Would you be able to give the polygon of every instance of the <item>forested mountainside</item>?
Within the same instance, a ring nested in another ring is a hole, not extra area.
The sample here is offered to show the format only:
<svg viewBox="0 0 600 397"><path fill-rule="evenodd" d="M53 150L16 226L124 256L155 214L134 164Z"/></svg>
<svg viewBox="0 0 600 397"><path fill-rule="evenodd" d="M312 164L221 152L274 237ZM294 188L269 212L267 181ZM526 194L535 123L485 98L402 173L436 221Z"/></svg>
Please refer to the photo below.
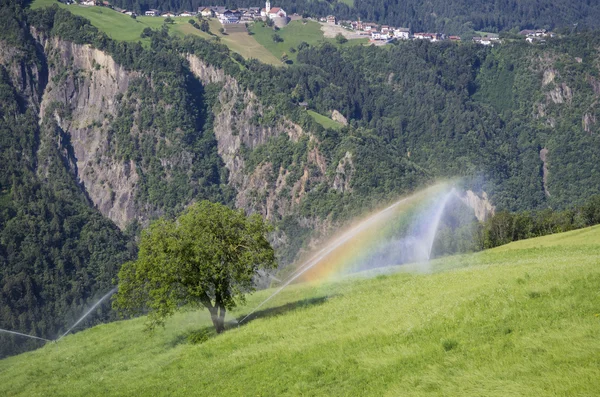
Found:
<svg viewBox="0 0 600 397"><path fill-rule="evenodd" d="M38 118L41 96L47 81L48 66L25 29L17 23L13 13L2 8L0 18L10 28L0 31L0 272L0 328L29 332L42 337L53 337L80 314L90 299L96 298L98 293L112 288L112 280L122 263L131 257L127 239L114 223L94 209L84 190L77 185L69 137L52 117ZM34 340L2 335L0 337L0 357L29 349L38 345ZM109 317L106 313L100 319Z"/></svg>
<svg viewBox="0 0 600 397"><path fill-rule="evenodd" d="M460 34L483 30L490 32L497 32L514 29L540 28L553 29L563 28L570 30L577 23L579 28L600 28L600 2L579 0L569 2L554 0L498 0L494 1L476 0L421 1L415 0L356 0L352 1L292 0L278 0L270 4L285 9L288 14L296 13L309 16L324 17L331 14L342 20L357 20L410 28L414 31L425 31L442 32L448 34ZM158 9L162 11L173 11L196 10L201 6L220 5L233 8L242 7L264 7L264 2L253 0L221 0L212 2L203 0L113 0L111 4L140 13L149 9Z"/></svg>
<svg viewBox="0 0 600 397"><path fill-rule="evenodd" d="M0 11L0 119L2 168L0 178L0 327L53 338L92 300L108 290L120 264L136 254L131 235L157 216L173 216L190 203L204 198L262 214L277 226L273 241L283 264L289 263L302 249L343 222L439 178L463 177L463 186L488 196L498 209L519 210L576 206L600 191L598 100L600 96L599 39L595 33L570 35L536 47L519 41L491 49L470 44L409 42L383 48L368 47L300 46L296 63L288 67L272 67L230 52L226 46L193 37L169 37L167 30L145 31L146 44L115 42L82 19L56 7L27 11L14 1L2 0ZM324 129L300 105L301 101L322 115L333 115L347 125L339 130ZM14 353L23 347L1 335L2 354Z"/></svg>

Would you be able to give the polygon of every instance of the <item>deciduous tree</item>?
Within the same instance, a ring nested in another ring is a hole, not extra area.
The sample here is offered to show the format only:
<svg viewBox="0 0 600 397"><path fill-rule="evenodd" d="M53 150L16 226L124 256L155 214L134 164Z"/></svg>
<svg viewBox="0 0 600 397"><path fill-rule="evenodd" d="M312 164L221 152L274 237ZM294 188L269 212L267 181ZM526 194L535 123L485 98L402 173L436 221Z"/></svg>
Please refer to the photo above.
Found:
<svg viewBox="0 0 600 397"><path fill-rule="evenodd" d="M269 225L257 214L247 217L240 211L233 210L220 204L204 201L189 208L175 221L161 219L155 222L142 234L138 259L123 266L119 273L119 289L115 303L116 308L129 315L148 311L148 328L164 324L164 320L182 307L198 304L208 308L215 328L218 333L224 330L225 313L243 301L245 294L254 290L253 278L260 269L273 269L276 265L274 252L267 239Z"/></svg>

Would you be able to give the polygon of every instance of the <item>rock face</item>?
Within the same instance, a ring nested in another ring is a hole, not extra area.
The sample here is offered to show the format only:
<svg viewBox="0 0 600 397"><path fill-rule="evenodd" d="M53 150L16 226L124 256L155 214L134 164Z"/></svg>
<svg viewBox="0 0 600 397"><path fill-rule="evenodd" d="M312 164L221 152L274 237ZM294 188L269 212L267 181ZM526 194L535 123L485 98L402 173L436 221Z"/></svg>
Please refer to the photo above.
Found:
<svg viewBox="0 0 600 397"><path fill-rule="evenodd" d="M347 192L351 191L351 187L350 183L355 170L354 165L352 159L352 155L350 152L346 152L345 156L340 160L336 169L335 177L333 181L333 188L338 191L343 192Z"/></svg>
<svg viewBox="0 0 600 397"><path fill-rule="evenodd" d="M481 222L485 221L489 216L493 216L495 212L495 207L491 205L486 192L482 192L481 196L470 190L468 190L461 196L461 200L467 205L473 209L475 214L476 218Z"/></svg>
<svg viewBox="0 0 600 397"><path fill-rule="evenodd" d="M342 124L345 126L348 125L348 121L347 120L339 111L333 109L331 117L332 119L333 120Z"/></svg>
<svg viewBox="0 0 600 397"><path fill-rule="evenodd" d="M39 38L47 57L49 66L48 83L42 97L39 116L42 121L46 116L55 118L60 128L68 135L73 151L76 168L74 172L78 181L94 204L101 212L122 228L138 216L134 197L139 176L136 171L136 164L132 161L116 161L110 154L109 118L116 113L116 104L115 97L126 92L132 79L139 77L139 73L127 71L115 62L112 57L87 45L79 45L53 38L49 39ZM58 109L66 109L69 117L61 117ZM48 114L49 108L54 114Z"/></svg>
<svg viewBox="0 0 600 397"><path fill-rule="evenodd" d="M284 118L279 119L272 125L265 125L253 122L264 115L265 109L253 92L242 89L236 80L204 62L194 55L187 55L192 73L204 84L221 84L221 89L218 95L218 105L213 109L214 117L214 132L218 145L218 152L229 172L229 184L237 191L236 206L250 212L258 212L270 219L278 218L287 213L305 192L305 186L308 179L308 169L304 169L304 174L291 188L291 197L280 197L287 184L288 171L281 169L274 170L272 163L263 163L253 170L247 170L242 150L252 150L264 144L271 138L286 134L290 140L296 142L306 134L301 127ZM309 153L309 163L316 164L321 173L325 173L325 160L316 148Z"/></svg>

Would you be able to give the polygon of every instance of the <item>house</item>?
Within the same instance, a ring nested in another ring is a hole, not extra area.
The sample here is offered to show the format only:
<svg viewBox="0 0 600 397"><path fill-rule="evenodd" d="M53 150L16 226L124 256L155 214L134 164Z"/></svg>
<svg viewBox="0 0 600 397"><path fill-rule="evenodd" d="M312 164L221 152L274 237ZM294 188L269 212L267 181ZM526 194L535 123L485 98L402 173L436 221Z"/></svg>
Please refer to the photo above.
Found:
<svg viewBox="0 0 600 397"><path fill-rule="evenodd" d="M161 13L161 17L167 18L168 17L175 17L178 15L174 13L173 13L169 11L170 12L166 12L162 14Z"/></svg>
<svg viewBox="0 0 600 397"><path fill-rule="evenodd" d="M179 14L180 17L191 17L194 15L189 11L184 11Z"/></svg>
<svg viewBox="0 0 600 397"><path fill-rule="evenodd" d="M381 28L381 33L387 35L390 30L389 26L387 25L382 25Z"/></svg>
<svg viewBox="0 0 600 397"><path fill-rule="evenodd" d="M217 14L217 17L222 24L238 23L239 21L239 17L234 12L230 10L226 10L226 11Z"/></svg>
<svg viewBox="0 0 600 397"><path fill-rule="evenodd" d="M478 36L474 36L472 39L474 43L484 45L490 45L492 44L490 39L486 36L482 37Z"/></svg>
<svg viewBox="0 0 600 397"><path fill-rule="evenodd" d="M332 15L328 15L326 19L326 22L329 24L334 24L335 26L336 22L336 17Z"/></svg>
<svg viewBox="0 0 600 397"><path fill-rule="evenodd" d="M129 11L124 11L123 13L130 16L137 16L135 12Z"/></svg>
<svg viewBox="0 0 600 397"><path fill-rule="evenodd" d="M208 7L199 7L198 11L201 15L203 17L211 17L214 15L212 9Z"/></svg>
<svg viewBox="0 0 600 397"><path fill-rule="evenodd" d="M414 36L415 39L421 39L428 40L432 42L434 42L438 41L442 39L442 36L438 33L415 33Z"/></svg>
<svg viewBox="0 0 600 397"><path fill-rule="evenodd" d="M458 36L451 36L453 35L449 36L449 40L452 41L457 42L461 41L461 38Z"/></svg>
<svg viewBox="0 0 600 397"><path fill-rule="evenodd" d="M219 15L223 15L226 11L229 11L229 9L223 6L218 6L214 7L211 7L211 9L214 15L218 18L219 18Z"/></svg>
<svg viewBox="0 0 600 397"><path fill-rule="evenodd" d="M81 5L90 6L95 6L95 1L93 0L85 0L80 2Z"/></svg>
<svg viewBox="0 0 600 397"><path fill-rule="evenodd" d="M371 30L371 40L381 40L382 38L382 36L380 32L375 30Z"/></svg>
<svg viewBox="0 0 600 397"><path fill-rule="evenodd" d="M363 29L364 31L369 32L374 31L378 29L378 25L372 24L363 24Z"/></svg>
<svg viewBox="0 0 600 397"><path fill-rule="evenodd" d="M396 28L395 30L394 28L393 34L395 38L406 40L410 38L410 30L407 28Z"/></svg>
<svg viewBox="0 0 600 397"><path fill-rule="evenodd" d="M147 16L151 16L155 17L159 15L159 11L155 9L151 9L147 11L145 11L144 15Z"/></svg>
<svg viewBox="0 0 600 397"><path fill-rule="evenodd" d="M536 32L535 30L527 30L527 29L519 32L519 35L528 36L535 36Z"/></svg>

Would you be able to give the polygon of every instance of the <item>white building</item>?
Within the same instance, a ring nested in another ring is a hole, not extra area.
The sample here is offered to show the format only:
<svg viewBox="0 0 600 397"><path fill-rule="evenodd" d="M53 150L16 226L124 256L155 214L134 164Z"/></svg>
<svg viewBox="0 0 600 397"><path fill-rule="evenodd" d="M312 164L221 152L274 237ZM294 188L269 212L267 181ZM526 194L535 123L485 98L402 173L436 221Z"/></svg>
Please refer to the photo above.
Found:
<svg viewBox="0 0 600 397"><path fill-rule="evenodd" d="M204 17L211 17L213 16L213 12L210 8L206 7L203 7L199 9L199 13Z"/></svg>
<svg viewBox="0 0 600 397"><path fill-rule="evenodd" d="M265 5L265 9L261 10L261 16L271 18L269 19L280 18L287 18L287 14L284 9L283 9L279 7L275 7L271 8L271 5L270 0L267 0Z"/></svg>
<svg viewBox="0 0 600 397"><path fill-rule="evenodd" d="M410 38L410 32L408 28L395 28L393 32L395 38L406 40Z"/></svg>
<svg viewBox="0 0 600 397"><path fill-rule="evenodd" d="M147 11L143 14L146 16L158 16L159 14L158 10L152 9Z"/></svg>

